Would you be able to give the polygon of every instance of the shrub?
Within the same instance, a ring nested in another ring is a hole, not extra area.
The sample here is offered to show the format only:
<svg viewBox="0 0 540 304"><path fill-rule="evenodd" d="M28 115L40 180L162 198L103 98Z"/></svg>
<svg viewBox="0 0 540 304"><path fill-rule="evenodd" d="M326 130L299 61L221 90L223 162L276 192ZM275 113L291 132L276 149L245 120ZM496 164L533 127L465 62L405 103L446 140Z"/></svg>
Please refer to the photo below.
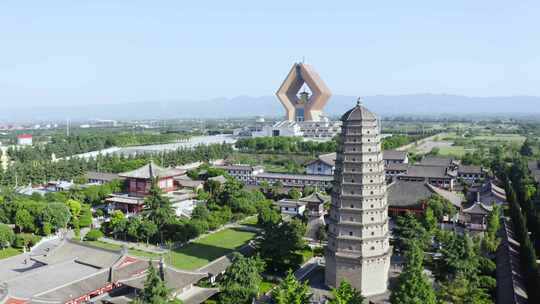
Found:
<svg viewBox="0 0 540 304"><path fill-rule="evenodd" d="M17 248L30 247L39 242L40 238L41 237L28 233L18 233L20 234L16 234L15 240L13 246Z"/></svg>
<svg viewBox="0 0 540 304"><path fill-rule="evenodd" d="M102 232L100 230L96 229L92 229L86 234L85 239L85 240L90 241L96 241L103 237L104 236Z"/></svg>

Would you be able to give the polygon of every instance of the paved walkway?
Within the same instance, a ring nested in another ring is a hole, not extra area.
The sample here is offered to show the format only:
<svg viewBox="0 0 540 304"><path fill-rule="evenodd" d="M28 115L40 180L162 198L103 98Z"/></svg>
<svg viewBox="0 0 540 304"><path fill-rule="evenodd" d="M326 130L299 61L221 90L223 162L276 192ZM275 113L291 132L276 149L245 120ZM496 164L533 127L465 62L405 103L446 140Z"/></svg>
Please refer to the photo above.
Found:
<svg viewBox="0 0 540 304"><path fill-rule="evenodd" d="M106 237L104 237L99 240L106 243L108 243L121 246L125 246L128 248L132 248L153 253L159 254L163 254L167 252L168 250L162 248L151 244L148 244L136 242L123 241L110 238Z"/></svg>
<svg viewBox="0 0 540 304"><path fill-rule="evenodd" d="M418 147L424 147L424 149L422 150L424 150L428 149L425 147L429 147L429 149L426 153L430 152L432 147L435 147L431 145L436 142L435 139L440 136L442 138L448 134L443 132L444 133L438 133L428 137L419 140L402 146L397 148L396 150L403 151L405 151L415 147L419 149Z"/></svg>

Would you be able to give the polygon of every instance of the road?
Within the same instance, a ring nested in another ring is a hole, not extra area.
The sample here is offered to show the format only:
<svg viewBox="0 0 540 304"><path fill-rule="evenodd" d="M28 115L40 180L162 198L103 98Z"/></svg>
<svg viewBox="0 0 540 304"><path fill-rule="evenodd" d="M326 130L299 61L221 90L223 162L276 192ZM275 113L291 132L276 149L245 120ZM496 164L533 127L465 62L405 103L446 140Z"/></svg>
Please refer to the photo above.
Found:
<svg viewBox="0 0 540 304"><path fill-rule="evenodd" d="M412 143L396 148L400 151L405 151L413 149L418 153L422 154L426 154L430 152L433 148L437 147L439 148L452 146L453 142L447 141L440 141L436 140L436 139L445 137L446 133L440 133L433 135Z"/></svg>
<svg viewBox="0 0 540 304"><path fill-rule="evenodd" d="M70 157L74 157L87 159L101 155L108 155L112 154L127 155L158 153L164 151L173 151L182 148L193 148L200 145L223 144L221 143L233 144L238 140L235 136L227 134L218 134L220 135L204 136L195 136L186 141L164 144L121 147L111 147L106 149L79 154Z"/></svg>

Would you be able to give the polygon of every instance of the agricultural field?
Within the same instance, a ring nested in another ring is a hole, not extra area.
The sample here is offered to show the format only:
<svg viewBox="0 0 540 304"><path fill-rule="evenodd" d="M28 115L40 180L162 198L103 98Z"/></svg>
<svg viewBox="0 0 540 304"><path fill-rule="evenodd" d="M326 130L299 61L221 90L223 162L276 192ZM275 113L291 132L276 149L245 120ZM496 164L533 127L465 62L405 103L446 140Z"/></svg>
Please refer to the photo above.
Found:
<svg viewBox="0 0 540 304"><path fill-rule="evenodd" d="M436 151L438 155L445 156L462 157L467 153L472 153L478 149L483 148L487 149L494 146L502 145L519 146L525 141L526 137L516 134L505 134L489 133L484 130L480 132L468 132L467 135L459 135L455 132L444 133L433 138L418 145L411 147L408 151L414 154L425 154Z"/></svg>

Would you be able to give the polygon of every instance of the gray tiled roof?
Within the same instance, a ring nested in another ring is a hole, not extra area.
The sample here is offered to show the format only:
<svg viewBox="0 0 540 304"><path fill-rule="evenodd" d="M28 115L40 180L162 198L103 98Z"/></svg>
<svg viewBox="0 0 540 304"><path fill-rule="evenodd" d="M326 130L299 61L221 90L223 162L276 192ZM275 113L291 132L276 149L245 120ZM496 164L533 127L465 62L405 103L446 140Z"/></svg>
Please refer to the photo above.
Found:
<svg viewBox="0 0 540 304"><path fill-rule="evenodd" d="M195 283L208 276L206 273L183 271L177 270L165 265L164 272L164 280L166 284L167 288L171 289L175 291L180 290L190 285ZM142 274L134 277L118 281L123 284L131 287L143 290L147 272ZM148 263L145 261L146 267L148 267Z"/></svg>
<svg viewBox="0 0 540 304"><path fill-rule="evenodd" d="M342 115L341 120L342 121L352 121L357 120L355 121L366 120L376 120L376 116L370 111L366 108L360 104L357 104L356 106L348 111L344 114Z"/></svg>
<svg viewBox="0 0 540 304"><path fill-rule="evenodd" d="M94 179L106 181L111 181L116 179L120 179L119 175L115 173L108 173L102 172L88 171L85 176L88 179Z"/></svg>
<svg viewBox="0 0 540 304"><path fill-rule="evenodd" d="M461 198L452 192L436 187L424 182L397 180L388 185L387 192L388 190L388 202L390 207L420 207L419 201L426 200L435 194L439 195L448 200L455 206L459 208L461 205Z"/></svg>
<svg viewBox="0 0 540 304"><path fill-rule="evenodd" d="M295 174L277 173L273 173L265 172L267 173L262 173L257 175L257 178L270 178L291 179L308 180L321 181L333 181L333 176L319 175L309 175Z"/></svg>
<svg viewBox="0 0 540 304"><path fill-rule="evenodd" d="M188 291L189 294L186 298L182 298L182 302L185 304L198 304L202 303L215 294L219 292L219 288L205 288L194 286Z"/></svg>
<svg viewBox="0 0 540 304"><path fill-rule="evenodd" d="M404 161L407 156L407 152L405 151L391 150L384 150L383 153L383 159L386 160L400 160ZM320 161L330 166L335 166L335 162L337 155L334 151L333 153L323 154L319 155L317 159L310 162L307 164L311 164Z"/></svg>
<svg viewBox="0 0 540 304"><path fill-rule="evenodd" d="M433 166L417 165L413 165L408 168L407 173L403 176L414 177L421 177L442 178L446 177L450 178L445 167Z"/></svg>
<svg viewBox="0 0 540 304"><path fill-rule="evenodd" d="M51 290L34 296L32 302L43 302L52 303L50 302L64 303L72 299L103 287L108 283L109 275L109 269L105 269L86 277L79 277L79 280L63 286L55 286L55 288Z"/></svg>
<svg viewBox="0 0 540 304"><path fill-rule="evenodd" d="M520 259L519 250L520 244L515 240L510 221L505 219L504 218L502 225L501 232L501 243L497 251L496 258L496 267L497 291L496 295L497 299L497 303L520 304L524 304L528 303L528 296L525 287L524 277L520 265Z"/></svg>
<svg viewBox="0 0 540 304"><path fill-rule="evenodd" d="M119 175L120 177L131 178L144 179L148 179L156 177L172 177L184 174L186 170L181 170L170 168L164 168L157 165L153 162L152 162L142 167L132 171L121 173Z"/></svg>
<svg viewBox="0 0 540 304"><path fill-rule="evenodd" d="M480 202L474 202L473 204L463 209L462 213L476 214L487 215L493 209L492 206L487 206L483 204Z"/></svg>
<svg viewBox="0 0 540 304"><path fill-rule="evenodd" d="M30 271L6 282L8 285L8 292L11 297L26 299L34 297L36 295L46 293L60 286L73 283L81 278L90 276L100 271L94 267L78 263L73 260L67 260L59 263L43 266Z"/></svg>
<svg viewBox="0 0 540 304"><path fill-rule="evenodd" d="M445 157L429 156L425 156L419 163L419 165L428 166L436 166L447 167L451 165L454 161L454 159L450 157Z"/></svg>
<svg viewBox="0 0 540 304"><path fill-rule="evenodd" d="M460 165L458 169L459 174L460 173L469 174L479 174L484 172L481 166L467 165Z"/></svg>
<svg viewBox="0 0 540 304"><path fill-rule="evenodd" d="M121 252L117 251L109 250L70 240L63 241L65 242L52 250L45 256L34 256L33 259L45 264L53 264L69 260L74 260L98 268L104 268L109 267L117 261L121 256Z"/></svg>
<svg viewBox="0 0 540 304"><path fill-rule="evenodd" d="M407 152L406 151L392 150L384 150L383 153L383 159L388 160L399 160L403 161L405 160L407 156Z"/></svg>
<svg viewBox="0 0 540 304"><path fill-rule="evenodd" d="M428 199L433 195L433 191L428 187L426 183L422 182L406 181L400 180L396 180L388 186L387 190L388 194L388 203L390 207L420 207L419 201Z"/></svg>
<svg viewBox="0 0 540 304"><path fill-rule="evenodd" d="M409 166L409 164L403 163L391 163L385 165L385 170L390 171L392 170L397 171L404 171L408 170Z"/></svg>
<svg viewBox="0 0 540 304"><path fill-rule="evenodd" d="M310 195L306 197L300 198L299 201L306 202L323 203L330 200L330 197L319 192L315 192Z"/></svg>

